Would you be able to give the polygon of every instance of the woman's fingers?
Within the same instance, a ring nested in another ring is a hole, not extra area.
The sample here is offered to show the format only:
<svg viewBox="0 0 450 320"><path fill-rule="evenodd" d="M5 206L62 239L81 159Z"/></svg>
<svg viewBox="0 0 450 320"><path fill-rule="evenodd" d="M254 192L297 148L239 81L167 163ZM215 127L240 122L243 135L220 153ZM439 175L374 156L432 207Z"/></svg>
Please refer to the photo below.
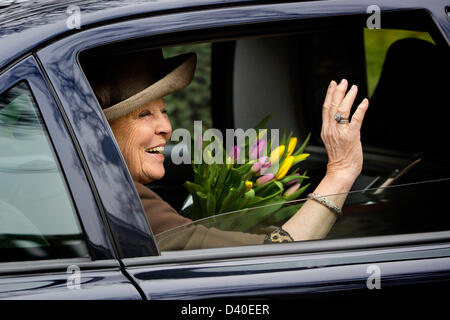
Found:
<svg viewBox="0 0 450 320"><path fill-rule="evenodd" d="M355 84L351 87L347 94L346 94L348 83L346 79L342 79L338 85L334 80L330 82L324 102L323 106L322 115L323 126L326 128L330 121L334 121L334 117L337 112L341 114L344 117L349 117L352 106L356 98L358 92L358 88ZM351 119L351 123L355 122L353 126L355 129L360 130L364 116L369 104L368 100L364 99L362 103L358 107Z"/></svg>
<svg viewBox="0 0 450 320"><path fill-rule="evenodd" d="M351 119L351 123L350 124L354 129L360 131L361 127L364 117L369 105L369 101L366 97L358 107L354 113Z"/></svg>
<svg viewBox="0 0 450 320"><path fill-rule="evenodd" d="M333 96L331 101L330 116L332 120L337 110L341 104L343 99L344 99L348 84L347 80L346 79L342 79L335 89L333 93Z"/></svg>
<svg viewBox="0 0 450 320"><path fill-rule="evenodd" d="M323 123L321 136L328 154L327 172L339 172L351 178L355 179L360 174L363 161L360 137L360 129L369 103L367 99L364 99L353 114L350 123L346 125L338 124L333 118L338 111L343 117L350 117L350 112L355 101L358 91L357 86L352 86L347 94L348 83L344 78L334 89L331 83L325 99L323 111Z"/></svg>
<svg viewBox="0 0 450 320"><path fill-rule="evenodd" d="M340 105L338 107L336 112L340 113L343 116L348 118L350 114L351 109L357 95L358 89L356 85L353 85L342 101Z"/></svg>
<svg viewBox="0 0 450 320"><path fill-rule="evenodd" d="M334 80L332 80L329 85L324 102L322 112L322 121L324 124L329 122L330 120L330 111L333 94L337 84Z"/></svg>

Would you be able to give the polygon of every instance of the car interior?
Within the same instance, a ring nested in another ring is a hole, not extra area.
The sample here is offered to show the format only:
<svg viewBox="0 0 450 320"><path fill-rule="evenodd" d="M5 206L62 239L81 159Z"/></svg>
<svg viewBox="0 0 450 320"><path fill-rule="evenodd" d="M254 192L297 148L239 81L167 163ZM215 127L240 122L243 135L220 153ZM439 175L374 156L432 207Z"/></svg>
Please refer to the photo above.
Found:
<svg viewBox="0 0 450 320"><path fill-rule="evenodd" d="M383 17L383 28L426 33L433 41L414 38L397 39L389 45L374 92L369 95L366 53L366 38L365 18L360 16L323 18L314 21L274 23L237 28L225 28L213 31L204 30L193 33L186 32L170 36L156 36L109 45L84 51L79 56L80 67L94 55L106 55L112 52L160 47L182 46L211 43L210 86L212 127L223 131L227 128L252 128L266 115L273 114L267 128L291 130L302 142L310 132L311 139L305 151L312 155L299 165L308 171L310 186L308 190L312 192L326 172L327 155L320 138L322 104L329 81L344 78L359 88L356 105L366 97L370 97L370 106L363 124L361 138L364 150L364 168L347 199L343 215L327 237L334 238L447 230L450 226L450 218L442 210L442 204L434 200L444 196L449 184L450 168L444 154L446 131L445 122L449 114L445 82L441 77L448 74L448 45L429 22L429 17L423 12L412 11L408 13L386 13ZM189 194L182 184L193 176L190 164L174 165L167 156L165 178L148 185L179 212ZM189 96L189 87L182 93ZM171 155L168 147L165 154Z"/></svg>

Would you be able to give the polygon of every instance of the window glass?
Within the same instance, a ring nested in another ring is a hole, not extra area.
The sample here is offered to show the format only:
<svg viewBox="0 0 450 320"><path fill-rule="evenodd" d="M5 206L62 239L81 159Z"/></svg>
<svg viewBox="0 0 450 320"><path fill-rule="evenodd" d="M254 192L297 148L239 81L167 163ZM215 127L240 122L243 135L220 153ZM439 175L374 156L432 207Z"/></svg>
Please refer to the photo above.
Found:
<svg viewBox="0 0 450 320"><path fill-rule="evenodd" d="M29 87L25 82L22 82L0 95L0 262L49 259L80 257L87 257L87 250L83 241L81 228L77 220L74 208L66 186L61 171L41 118L38 112Z"/></svg>
<svg viewBox="0 0 450 320"><path fill-rule="evenodd" d="M450 216L440 201L434 200L444 198L450 186L450 178L435 181L378 188L369 188L365 190L351 192L347 194L342 214L331 229L325 239L337 239L441 231L450 230ZM249 241L245 235L266 235L282 225L302 207L306 199L287 202L240 210L202 219L181 227L171 229L156 236L157 244L162 251L234 246L256 244L262 239Z"/></svg>

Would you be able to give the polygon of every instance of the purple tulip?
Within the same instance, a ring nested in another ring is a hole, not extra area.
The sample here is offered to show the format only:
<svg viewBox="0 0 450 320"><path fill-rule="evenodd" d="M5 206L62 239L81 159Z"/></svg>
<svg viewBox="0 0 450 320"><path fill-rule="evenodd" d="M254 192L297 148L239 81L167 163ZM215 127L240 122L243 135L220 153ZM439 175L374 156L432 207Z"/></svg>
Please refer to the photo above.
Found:
<svg viewBox="0 0 450 320"><path fill-rule="evenodd" d="M228 157L232 158L235 162L236 161L240 158L240 150L238 146L234 146L232 150L228 153Z"/></svg>
<svg viewBox="0 0 450 320"><path fill-rule="evenodd" d="M249 153L250 160L251 159L259 159L264 153L266 149L267 145L267 141L265 140L257 140L251 147Z"/></svg>
<svg viewBox="0 0 450 320"><path fill-rule="evenodd" d="M251 172L255 173L260 171L261 167L262 167L262 163L258 161L251 167Z"/></svg>
<svg viewBox="0 0 450 320"><path fill-rule="evenodd" d="M274 174L267 174L262 176L256 180L256 186L261 186L269 182L274 179Z"/></svg>
<svg viewBox="0 0 450 320"><path fill-rule="evenodd" d="M286 186L290 186L298 182L298 179L294 179L286 183ZM295 173L294 176L300 176L300 175L299 173Z"/></svg>
<svg viewBox="0 0 450 320"><path fill-rule="evenodd" d="M292 186L286 191L285 190L284 196L289 196L293 194L299 189L300 185L301 184L297 183Z"/></svg>
<svg viewBox="0 0 450 320"><path fill-rule="evenodd" d="M260 173L263 174L271 167L271 162L269 161L267 162L265 162L262 166L260 170Z"/></svg>
<svg viewBox="0 0 450 320"><path fill-rule="evenodd" d="M251 171L254 173L259 172L265 163L267 162L268 158L269 157L266 156L259 158L259 160L252 166Z"/></svg>

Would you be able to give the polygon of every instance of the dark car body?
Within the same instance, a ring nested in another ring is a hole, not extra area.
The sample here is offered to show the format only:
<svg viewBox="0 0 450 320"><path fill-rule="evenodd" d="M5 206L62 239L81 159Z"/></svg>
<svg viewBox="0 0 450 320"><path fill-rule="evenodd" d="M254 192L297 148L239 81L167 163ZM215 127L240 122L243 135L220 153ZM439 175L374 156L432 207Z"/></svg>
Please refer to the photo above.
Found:
<svg viewBox="0 0 450 320"><path fill-rule="evenodd" d="M60 3L53 1L43 4L21 3L0 9L0 94L22 79L29 83L58 158L79 217L90 258L81 258L0 263L0 299L192 299L215 298L276 298L299 297L306 294L332 293L350 298L369 292L367 282L371 265L376 265L381 269L381 290L405 293L418 292L429 285L448 289L450 282L450 231L444 231L329 240L178 252L159 252L131 178L106 120L80 66L79 53L84 50L133 38L154 38L159 45L199 38L227 37L231 29L254 34L253 25L272 23L275 29L278 23L308 19L313 22L341 16L365 16L372 0L274 1L214 0L160 1L77 1ZM449 1L400 1L378 0L377 4L385 13L425 11L431 16L434 28L439 32L443 43L448 46L450 38L450 22L446 7ZM78 265L81 270L81 290L69 290L66 285L69 265ZM79 6L82 12L80 29L67 29L67 7L71 4ZM230 126L223 111L217 109L213 115L217 128Z"/></svg>

